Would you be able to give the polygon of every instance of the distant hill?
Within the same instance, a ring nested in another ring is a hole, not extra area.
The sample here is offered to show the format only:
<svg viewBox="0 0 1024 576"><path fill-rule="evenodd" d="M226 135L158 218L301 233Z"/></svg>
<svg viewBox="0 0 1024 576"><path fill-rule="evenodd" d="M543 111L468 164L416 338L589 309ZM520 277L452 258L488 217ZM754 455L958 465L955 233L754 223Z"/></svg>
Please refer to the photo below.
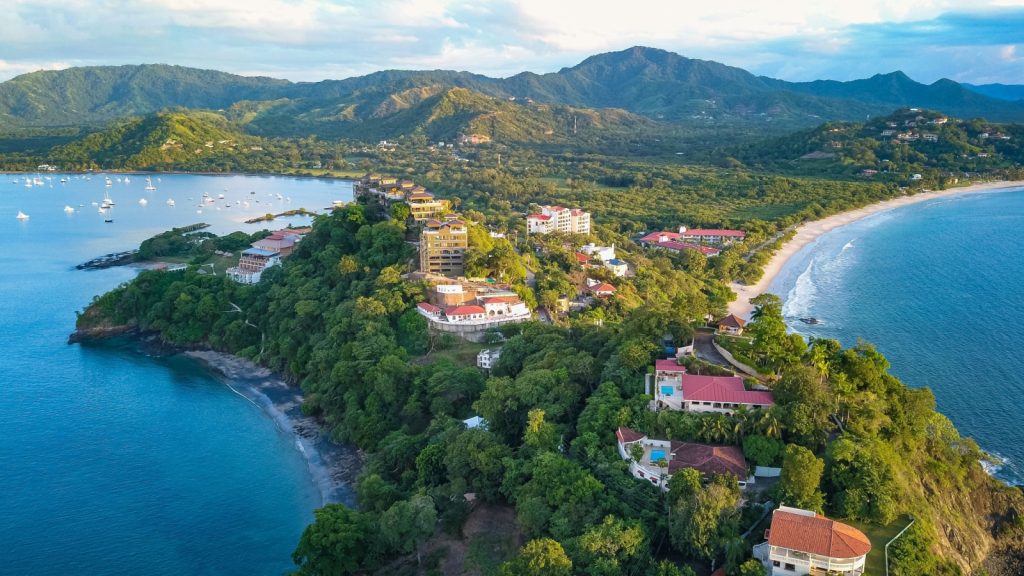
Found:
<svg viewBox="0 0 1024 576"><path fill-rule="evenodd" d="M1024 101L1024 85L1009 85L996 83L994 84L976 85L964 83L963 86L968 89L977 93L993 98L1010 101Z"/></svg>
<svg viewBox="0 0 1024 576"><path fill-rule="evenodd" d="M1018 167L1024 162L1024 125L995 125L981 119L960 120L929 110L903 109L891 115L874 118L868 122L827 123L816 128L740 148L729 152L738 160L749 166L802 174L828 175L834 177L854 177L891 182L905 185L917 182L926 187L946 185L970 177ZM914 174L920 174L920 180L914 179Z"/></svg>
<svg viewBox="0 0 1024 576"><path fill-rule="evenodd" d="M238 155L253 154L249 147L258 144L258 139L243 133L234 125L218 114L198 112L163 112L123 121L109 128L56 148L49 155L51 160L65 167L84 168L88 167L144 169L159 169L163 167L210 167L225 162L234 162Z"/></svg>
<svg viewBox="0 0 1024 576"><path fill-rule="evenodd" d="M158 64L152 65L81 67L57 71L41 71L22 75L0 84L0 123L9 126L67 126L99 123L176 107L217 109L226 108L241 100L263 100L276 97L281 91L294 85L287 81L268 78L239 76L217 71Z"/></svg>
<svg viewBox="0 0 1024 576"><path fill-rule="evenodd" d="M537 135L558 137L570 116L577 116L577 137L580 109L591 109L587 126L610 133L620 127L645 126L639 116L691 132L696 129L748 135L778 134L788 130L811 127L829 120L856 120L887 114L901 107L925 107L962 117L982 116L991 120L1024 122L1024 103L990 97L946 79L925 86L898 72L848 82L822 81L796 83L756 76L744 70L709 61L691 59L659 49L638 47L592 56L577 65L547 74L522 73L503 79L456 71L383 71L350 79L300 83L164 65L75 68L26 74L0 84L0 128L12 128L97 125L172 108L220 110L252 132L266 135L345 137L371 140L416 132L449 139L455 129L489 130L494 137L522 141L543 141Z"/></svg>
<svg viewBox="0 0 1024 576"><path fill-rule="evenodd" d="M359 92L347 98L324 100L299 99L282 102L248 118L246 126L252 133L284 137L298 130L330 137L345 137L361 139L388 139L407 134L421 134L432 140L452 141L461 134L476 134L507 143L567 142L572 134L576 140L598 140L605 137L643 132L661 132L663 127L643 117L620 110L576 108L563 105L551 105L487 95L470 89L430 85L393 92Z"/></svg>

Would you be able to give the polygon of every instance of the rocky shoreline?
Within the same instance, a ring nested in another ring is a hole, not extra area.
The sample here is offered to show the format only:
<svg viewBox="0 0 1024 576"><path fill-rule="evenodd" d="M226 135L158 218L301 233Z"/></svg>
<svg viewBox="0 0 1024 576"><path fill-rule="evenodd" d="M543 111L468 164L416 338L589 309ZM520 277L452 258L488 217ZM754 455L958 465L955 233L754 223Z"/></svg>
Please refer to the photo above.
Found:
<svg viewBox="0 0 1024 576"><path fill-rule="evenodd" d="M355 507L355 481L363 466L363 456L355 446L338 444L332 441L314 417L303 414L302 409L303 396L300 389L287 383L283 378L245 358L209 350L190 350L183 354L201 362L217 374L230 389L262 409L271 417L282 431L293 436L296 448L306 461L312 478L322 496L323 504L340 503Z"/></svg>

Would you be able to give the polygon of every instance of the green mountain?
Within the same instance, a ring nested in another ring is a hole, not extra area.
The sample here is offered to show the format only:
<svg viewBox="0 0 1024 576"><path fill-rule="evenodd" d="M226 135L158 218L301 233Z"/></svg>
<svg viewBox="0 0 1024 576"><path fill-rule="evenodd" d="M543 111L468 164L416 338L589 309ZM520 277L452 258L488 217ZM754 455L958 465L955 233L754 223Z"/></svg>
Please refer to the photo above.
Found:
<svg viewBox="0 0 1024 576"><path fill-rule="evenodd" d="M1024 101L1024 85L1009 85L997 83L993 84L977 85L964 83L963 86L968 89L977 93L993 98L1011 101Z"/></svg>
<svg viewBox="0 0 1024 576"><path fill-rule="evenodd" d="M854 177L898 183L904 185L917 183L927 188L953 184L975 175L1018 169L1024 161L1024 125L997 125L980 119L960 120L929 110L903 109L893 114L861 123L827 123L816 128L740 148L729 153L747 165L779 171L840 177Z"/></svg>
<svg viewBox="0 0 1024 576"><path fill-rule="evenodd" d="M850 82L822 81L795 83L756 76L744 70L709 61L690 59L664 50L638 47L592 56L577 65L547 74L522 73L502 80L458 71L384 71L350 79L300 83L164 65L77 68L26 74L0 84L0 128L97 125L172 108L224 110L254 133L269 135L342 137L378 139L416 131L450 139L453 127L490 114L493 136L535 140L538 133L557 137L569 117L580 115L571 108L616 109L686 129L726 130L730 134L776 134L796 128L808 128L829 120L857 120L887 114L901 107L925 107L962 117L983 116L995 121L1024 121L1024 103L991 98L946 79L925 86L898 72ZM601 112L591 126L639 123L634 117ZM477 96L453 95L450 89L466 89ZM518 128L510 123L521 120L527 124Z"/></svg>
<svg viewBox="0 0 1024 576"><path fill-rule="evenodd" d="M262 135L285 136L301 131L325 136L375 140L395 138L408 134L421 134L432 140L452 141L461 134L476 134L507 143L564 143L572 139L596 140L608 137L634 135L639 131L664 131L664 127L650 120L621 110L605 109L600 110L534 103L528 101L487 95L470 89L428 85L390 93L360 92L350 97L327 100L288 100L267 108L246 118L246 129ZM228 112L237 116L237 109Z"/></svg>
<svg viewBox="0 0 1024 576"><path fill-rule="evenodd" d="M287 81L268 78L246 77L215 71L158 64L149 65L82 67L56 71L41 71L22 75L0 84L0 124L10 126L50 126L95 124L137 115L146 114L173 107L220 109L246 99L264 100L275 97L280 91L294 85Z"/></svg>
<svg viewBox="0 0 1024 576"><path fill-rule="evenodd" d="M251 148L259 145L259 139L245 134L235 125L215 112L163 112L122 121L109 128L55 148L48 154L51 161L68 168L98 168L159 169L163 167L175 167L193 169L212 167L241 155L256 154Z"/></svg>

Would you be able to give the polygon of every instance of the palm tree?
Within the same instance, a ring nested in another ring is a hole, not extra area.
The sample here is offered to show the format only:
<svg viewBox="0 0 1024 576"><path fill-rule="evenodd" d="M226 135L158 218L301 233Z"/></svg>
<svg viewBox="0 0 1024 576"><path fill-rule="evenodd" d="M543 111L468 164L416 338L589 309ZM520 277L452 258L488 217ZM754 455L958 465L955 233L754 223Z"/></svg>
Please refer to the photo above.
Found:
<svg viewBox="0 0 1024 576"><path fill-rule="evenodd" d="M762 413L757 423L757 428L761 434L768 437L775 438L781 438L782 427L775 408L769 408Z"/></svg>
<svg viewBox="0 0 1024 576"><path fill-rule="evenodd" d="M700 435L707 443L725 442L729 439L730 431L724 417L719 415L709 417L705 417L702 421Z"/></svg>
<svg viewBox="0 0 1024 576"><path fill-rule="evenodd" d="M733 432L737 438L742 439L750 430L754 421L755 414L748 409L746 405L742 405L736 409L732 416L733 422Z"/></svg>

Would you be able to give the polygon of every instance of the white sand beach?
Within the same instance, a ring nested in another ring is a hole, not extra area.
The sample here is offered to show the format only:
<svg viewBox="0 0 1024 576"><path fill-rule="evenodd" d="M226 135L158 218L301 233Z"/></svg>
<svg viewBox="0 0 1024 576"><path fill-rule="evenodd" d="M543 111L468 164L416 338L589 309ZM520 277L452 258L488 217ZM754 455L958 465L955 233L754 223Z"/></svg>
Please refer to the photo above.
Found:
<svg viewBox="0 0 1024 576"><path fill-rule="evenodd" d="M729 312L743 318L747 318L754 307L748 301L765 292L791 257L824 233L875 214L893 209L934 199L974 193L991 192L1009 188L1024 187L1024 181L997 181L939 191L924 192L908 196L898 197L803 224L797 228L795 236L780 248L765 267L764 274L756 284L749 286L736 283L731 284L732 290L737 294L737 298L729 304Z"/></svg>

